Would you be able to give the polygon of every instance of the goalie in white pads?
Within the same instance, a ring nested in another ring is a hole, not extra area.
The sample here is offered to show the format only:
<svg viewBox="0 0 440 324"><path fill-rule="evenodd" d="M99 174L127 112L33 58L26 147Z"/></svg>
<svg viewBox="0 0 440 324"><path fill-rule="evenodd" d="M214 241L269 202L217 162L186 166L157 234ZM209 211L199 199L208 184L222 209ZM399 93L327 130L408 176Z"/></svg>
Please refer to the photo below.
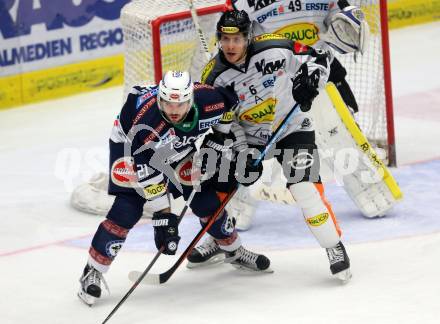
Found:
<svg viewBox="0 0 440 324"><path fill-rule="evenodd" d="M328 58L326 54L304 45L274 34L265 34L252 38L250 34L250 21L246 12L235 10L224 13L217 24L217 35L221 50L207 65L202 75L202 82L216 86L228 86L234 88L240 100L236 115L245 132L249 145L262 151L272 132L297 103L302 107L287 125L286 130L275 145L275 149L268 158L275 157L283 167L284 174L288 180L288 188L301 208L307 225L319 243L326 251L329 259L331 272L342 280L347 280L351 277L349 259L341 239L341 231L331 207L325 197L319 174L319 156L315 142L315 134L310 112L311 103L328 80ZM193 251L189 258L190 262L194 256L198 256L202 265L220 252L212 240L207 240Z"/></svg>

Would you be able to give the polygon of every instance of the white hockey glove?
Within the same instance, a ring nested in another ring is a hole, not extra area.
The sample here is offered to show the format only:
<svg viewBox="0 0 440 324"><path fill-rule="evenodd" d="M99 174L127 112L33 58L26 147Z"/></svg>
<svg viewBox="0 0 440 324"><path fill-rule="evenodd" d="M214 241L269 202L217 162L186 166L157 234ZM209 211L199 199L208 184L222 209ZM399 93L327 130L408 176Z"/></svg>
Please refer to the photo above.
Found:
<svg viewBox="0 0 440 324"><path fill-rule="evenodd" d="M360 52L363 54L367 48L369 40L369 35L370 33L368 24L365 18L364 14L360 8L353 6L348 6L337 13L331 16L326 20L327 32L323 35L323 39L333 48L340 53L344 54L354 52Z"/></svg>

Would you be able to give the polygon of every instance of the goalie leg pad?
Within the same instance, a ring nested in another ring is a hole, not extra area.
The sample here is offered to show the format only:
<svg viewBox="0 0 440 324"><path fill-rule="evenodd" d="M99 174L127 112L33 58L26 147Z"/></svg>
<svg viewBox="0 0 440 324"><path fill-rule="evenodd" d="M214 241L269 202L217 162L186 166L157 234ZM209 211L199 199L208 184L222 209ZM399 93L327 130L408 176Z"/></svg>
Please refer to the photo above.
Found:
<svg viewBox="0 0 440 324"><path fill-rule="evenodd" d="M334 214L330 205L327 201L324 195L323 187L322 183L301 182L291 185L289 188L295 200L301 208L307 225L319 243L323 248L330 248L335 246L340 240L341 232Z"/></svg>

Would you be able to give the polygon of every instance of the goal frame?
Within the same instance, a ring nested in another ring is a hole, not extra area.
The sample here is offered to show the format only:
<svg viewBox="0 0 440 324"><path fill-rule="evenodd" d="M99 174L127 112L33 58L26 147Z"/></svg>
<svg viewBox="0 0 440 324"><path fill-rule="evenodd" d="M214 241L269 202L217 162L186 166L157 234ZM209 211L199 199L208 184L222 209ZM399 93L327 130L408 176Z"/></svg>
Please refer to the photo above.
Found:
<svg viewBox="0 0 440 324"><path fill-rule="evenodd" d="M393 167L397 166L395 136L394 115L391 74L391 65L389 39L387 4L386 0L379 0L380 21L381 39L383 67L385 100L385 111L387 123L387 149L388 165ZM160 16L151 21L154 68L154 77L157 85L160 81L163 73L162 64L160 32L160 26L165 23L177 20L191 18L189 7L188 10L176 13ZM224 4L220 5L215 5L203 8L196 8L197 16L202 16L226 11L232 8L231 0L226 0Z"/></svg>
<svg viewBox="0 0 440 324"><path fill-rule="evenodd" d="M154 76L156 84L158 84L162 78L162 64L161 49L160 30L160 26L165 23L177 20L191 18L191 13L189 9L188 10L176 13L160 16L151 21L152 33L153 58L154 60ZM232 7L226 3L222 5L216 5L203 8L196 9L197 15L200 16L222 12Z"/></svg>

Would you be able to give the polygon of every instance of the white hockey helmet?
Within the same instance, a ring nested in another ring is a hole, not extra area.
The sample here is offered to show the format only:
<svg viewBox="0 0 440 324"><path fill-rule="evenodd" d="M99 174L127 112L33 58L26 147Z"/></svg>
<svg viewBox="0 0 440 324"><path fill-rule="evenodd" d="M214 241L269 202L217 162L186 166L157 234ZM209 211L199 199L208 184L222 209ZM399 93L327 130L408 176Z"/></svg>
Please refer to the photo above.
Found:
<svg viewBox="0 0 440 324"><path fill-rule="evenodd" d="M193 84L189 73L185 71L168 71L160 82L158 90L159 101L160 103L160 99L170 102L174 102L179 103L190 101L191 106L193 102Z"/></svg>

